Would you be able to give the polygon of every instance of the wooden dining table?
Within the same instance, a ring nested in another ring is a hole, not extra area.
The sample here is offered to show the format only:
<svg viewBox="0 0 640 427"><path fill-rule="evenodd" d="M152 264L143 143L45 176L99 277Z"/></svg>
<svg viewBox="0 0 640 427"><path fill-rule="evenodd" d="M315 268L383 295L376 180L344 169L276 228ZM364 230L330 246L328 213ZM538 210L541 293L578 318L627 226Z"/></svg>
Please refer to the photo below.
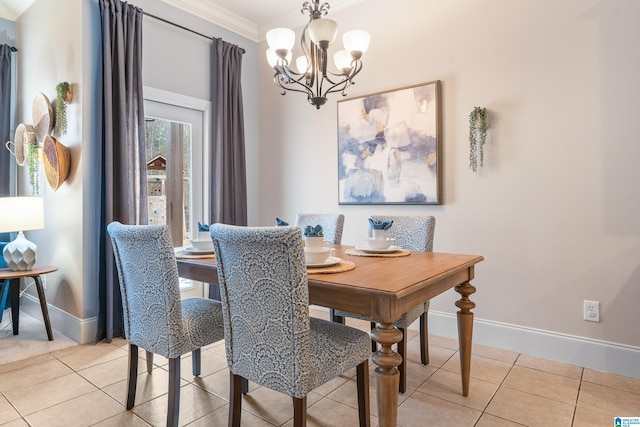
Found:
<svg viewBox="0 0 640 427"><path fill-rule="evenodd" d="M380 345L379 350L372 355L373 362L379 366L375 369L376 395L380 427L395 427L397 423L398 391L399 374L397 368L401 361L401 356L392 350L392 346L401 340L403 333L392 325L405 312L452 288L462 297L454 303L459 309L457 313L459 345L463 396L468 396L469 390L473 320L474 315L471 311L476 304L468 298L477 290L470 282L474 277L474 266L483 260L483 256L426 252L411 252L408 256L386 257L348 255L354 251L352 246L334 245L336 257L355 264L355 268L344 272L324 274L320 273L308 274L309 298L310 304L362 314L376 320L377 326L371 332L372 338ZM179 277L218 284L215 259L211 258L177 258Z"/></svg>

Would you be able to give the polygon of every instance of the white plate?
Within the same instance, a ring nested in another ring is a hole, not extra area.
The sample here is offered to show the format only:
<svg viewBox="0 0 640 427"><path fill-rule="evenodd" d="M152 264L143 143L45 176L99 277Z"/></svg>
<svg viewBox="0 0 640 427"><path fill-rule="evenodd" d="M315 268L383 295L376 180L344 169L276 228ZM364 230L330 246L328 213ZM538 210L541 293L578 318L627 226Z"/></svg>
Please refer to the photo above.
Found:
<svg viewBox="0 0 640 427"><path fill-rule="evenodd" d="M320 263L306 264L307 267L311 267L315 268L320 267L326 267L334 265L340 262L342 258L334 257L329 257L322 263Z"/></svg>
<svg viewBox="0 0 640 427"><path fill-rule="evenodd" d="M381 253L379 254L386 253L390 253L395 252L402 249L400 246L391 245L386 249L373 249L365 247L360 247L356 246L355 249L358 250L368 253Z"/></svg>
<svg viewBox="0 0 640 427"><path fill-rule="evenodd" d="M184 252L188 254L196 255L205 254L211 254L215 253L213 249L205 250L200 250L192 246L190 246L184 248Z"/></svg>

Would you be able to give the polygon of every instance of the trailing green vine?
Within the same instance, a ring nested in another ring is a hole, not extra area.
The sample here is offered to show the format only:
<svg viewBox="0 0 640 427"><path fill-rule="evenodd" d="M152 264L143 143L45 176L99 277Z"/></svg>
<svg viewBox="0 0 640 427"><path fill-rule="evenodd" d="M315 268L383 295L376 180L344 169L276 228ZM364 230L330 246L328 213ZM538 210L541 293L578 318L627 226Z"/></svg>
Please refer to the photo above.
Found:
<svg viewBox="0 0 640 427"><path fill-rule="evenodd" d="M39 195L39 175L40 171L39 156L39 148L38 144L34 143L28 145L28 158L29 182L32 188L32 195Z"/></svg>
<svg viewBox="0 0 640 427"><path fill-rule="evenodd" d="M469 132L470 154L470 165L469 165L473 172L476 172L478 167L478 151L480 158L480 166L483 166L484 158L484 152L483 148L486 141L488 113L486 108L478 107L474 107L469 116Z"/></svg>
<svg viewBox="0 0 640 427"><path fill-rule="evenodd" d="M70 94L71 89L69 82L60 82L56 87L57 99L56 97L55 128L55 132L58 137L63 135L67 133L67 125L66 108L68 100L67 99Z"/></svg>

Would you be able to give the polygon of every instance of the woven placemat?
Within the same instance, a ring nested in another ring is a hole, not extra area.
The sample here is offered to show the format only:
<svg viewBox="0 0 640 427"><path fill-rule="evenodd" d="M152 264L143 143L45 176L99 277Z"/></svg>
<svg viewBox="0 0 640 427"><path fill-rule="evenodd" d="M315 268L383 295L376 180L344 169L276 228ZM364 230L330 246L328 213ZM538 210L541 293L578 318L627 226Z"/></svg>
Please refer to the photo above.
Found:
<svg viewBox="0 0 640 427"><path fill-rule="evenodd" d="M181 259L197 259L210 258L214 258L215 256L213 253L209 254L190 254L183 250L180 250L175 253L176 258Z"/></svg>
<svg viewBox="0 0 640 427"><path fill-rule="evenodd" d="M385 253L369 253L357 249L351 248L345 250L345 254L350 255L356 256L377 257L401 257L410 255L411 251L405 249L401 249L397 251L393 252Z"/></svg>
<svg viewBox="0 0 640 427"><path fill-rule="evenodd" d="M326 267L307 267L307 274L318 274L337 273L349 271L355 269L355 263L348 261L343 260L338 263L332 266Z"/></svg>

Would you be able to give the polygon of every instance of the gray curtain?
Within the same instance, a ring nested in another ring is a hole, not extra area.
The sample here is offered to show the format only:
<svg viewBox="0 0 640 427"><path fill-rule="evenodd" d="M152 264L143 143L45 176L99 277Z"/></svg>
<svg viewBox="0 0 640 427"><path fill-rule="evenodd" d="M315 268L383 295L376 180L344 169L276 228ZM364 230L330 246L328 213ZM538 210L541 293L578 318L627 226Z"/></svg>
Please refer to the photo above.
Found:
<svg viewBox="0 0 640 427"><path fill-rule="evenodd" d="M12 107L11 96L11 83L12 79L11 70L12 54L10 45L2 44L0 47L0 142L3 146L0 146L0 196L10 196L10 166L11 156L8 150L5 149L4 144L8 141L13 139L10 127L10 119Z"/></svg>
<svg viewBox="0 0 640 427"><path fill-rule="evenodd" d="M11 98L12 88L12 47L3 43L0 47L0 142L3 146L0 146L0 196L10 196L11 181L10 170L11 154L5 149L4 144L8 141L13 139L11 125L11 112L13 109L13 103ZM7 241L11 240L10 233L0 233L0 241Z"/></svg>
<svg viewBox="0 0 640 427"><path fill-rule="evenodd" d="M212 125L213 132L210 182L211 194L211 221L235 225L247 225L246 167L245 160L244 127L241 81L241 70L243 50L237 46L215 38L212 44L212 93L211 97L213 118Z"/></svg>
<svg viewBox="0 0 640 427"><path fill-rule="evenodd" d="M101 217L99 235L100 241L99 300L97 340L105 339L110 342L112 338L123 335L123 321L118 279L109 236L106 231L106 225L113 221L119 221L125 224L148 224L145 144L142 71L142 10L119 0L99 0L102 28L102 79L103 83L102 98L102 137L100 143L100 201Z"/></svg>

